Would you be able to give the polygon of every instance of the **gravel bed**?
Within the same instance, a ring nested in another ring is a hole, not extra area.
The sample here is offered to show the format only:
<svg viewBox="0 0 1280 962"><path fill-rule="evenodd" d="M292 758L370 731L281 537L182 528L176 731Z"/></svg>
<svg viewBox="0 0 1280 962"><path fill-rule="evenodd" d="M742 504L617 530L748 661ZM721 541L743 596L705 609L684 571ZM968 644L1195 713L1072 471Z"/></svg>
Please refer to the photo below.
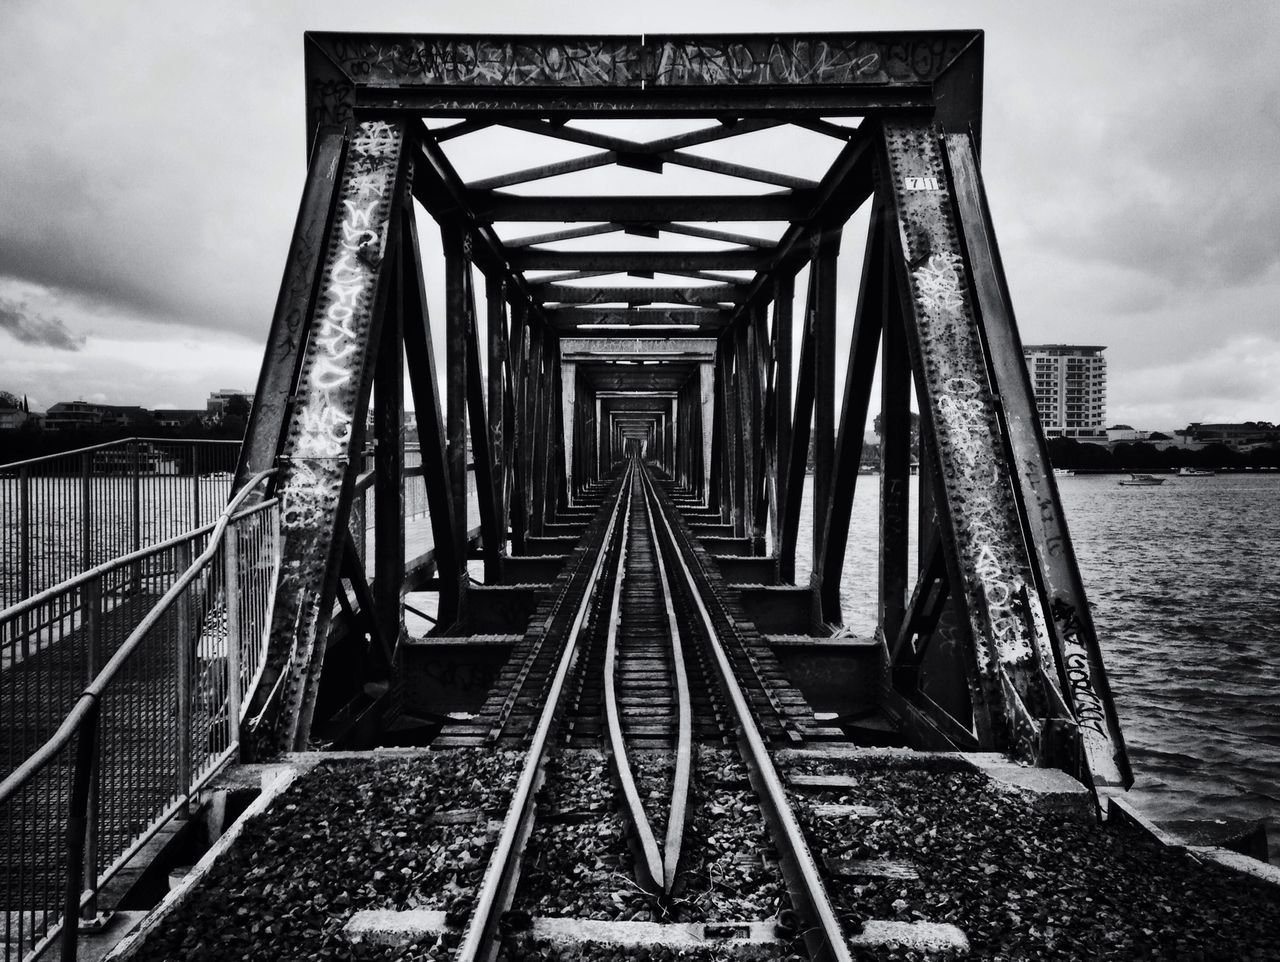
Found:
<svg viewBox="0 0 1280 962"><path fill-rule="evenodd" d="M671 793L674 774L674 753L645 751L631 753L630 757L637 789L660 850L664 843L670 809ZM693 794L691 785L690 800L692 804Z"/></svg>
<svg viewBox="0 0 1280 962"><path fill-rule="evenodd" d="M503 817L523 754L475 749L440 750L414 758L324 762L295 781L264 814L253 821L189 896L132 956L134 960L313 959L429 959L447 955L447 944L431 944L396 950L350 945L339 933L356 910L426 908L465 912L483 872L494 838L487 832L487 819ZM479 809L481 820L468 824L430 824L434 814Z"/></svg>
<svg viewBox="0 0 1280 962"><path fill-rule="evenodd" d="M910 862L919 870L919 880L835 880L830 890L844 917L952 922L967 934L975 960L1175 959L1179 962L1280 958L1280 901L1275 888L1163 847L1129 830L1066 821L1059 815L1039 812L1027 801L996 790L978 774L860 770L857 789L793 796L816 857L885 858ZM881 816L871 820L817 817L810 801L873 804ZM861 959L922 958L914 952L878 952L861 955ZM840 771L839 766L805 766L805 771Z"/></svg>
<svg viewBox="0 0 1280 962"><path fill-rule="evenodd" d="M762 815L747 784L745 768L732 751L698 746L680 874L672 899L660 902L640 890L634 881L632 853L627 841L619 800L603 754L595 751L561 751L551 759L539 806L538 820L526 851L521 882L512 907L533 916L574 917L615 921L744 921L771 919L790 904L775 863L760 858L767 841ZM651 818L661 813L654 826L661 845L669 796L670 761L656 752L636 756L637 781ZM661 790L662 798L646 797L655 788ZM565 816L574 812L590 813L582 817Z"/></svg>
<svg viewBox="0 0 1280 962"><path fill-rule="evenodd" d="M521 877L511 908L534 916L575 917L602 920L652 920L647 897L637 887L632 874L632 860L616 793L604 754L593 750L566 750L555 753L547 764L546 780L541 790L534 830L525 849Z"/></svg>
<svg viewBox="0 0 1280 962"><path fill-rule="evenodd" d="M698 746L690 797L691 806L677 891L682 921L758 921L776 917L780 911L791 906L776 862L760 857L763 849L772 848L755 794L748 786L746 767L733 750Z"/></svg>

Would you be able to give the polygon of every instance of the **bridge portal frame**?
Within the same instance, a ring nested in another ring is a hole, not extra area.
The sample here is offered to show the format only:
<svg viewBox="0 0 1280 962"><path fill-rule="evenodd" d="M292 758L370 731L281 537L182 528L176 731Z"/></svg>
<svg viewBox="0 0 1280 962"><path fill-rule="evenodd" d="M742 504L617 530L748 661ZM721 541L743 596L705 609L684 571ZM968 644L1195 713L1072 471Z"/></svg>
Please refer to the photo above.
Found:
<svg viewBox="0 0 1280 962"><path fill-rule="evenodd" d="M310 170L249 428L240 478L283 458L285 495L320 505L289 537L260 717L277 748L306 744L326 625L344 556L358 553L346 529L374 366L391 383L402 344L420 428L442 626L466 612L468 436L477 483L486 578L500 579L505 550L517 551L599 471L607 418L577 371L565 406L560 338L579 326L669 328L668 336L716 336L709 391L676 384L675 415L661 414L663 464L759 551L770 540L784 580L792 580L811 437L814 463L813 570L814 625L840 623L839 585L873 376L879 356L884 414L878 631L891 663L890 700L904 720L942 746L997 748L1038 764L1058 764L1098 787L1130 783L1127 757L1031 395L979 170L983 36L977 32L568 37L306 34L305 51ZM756 196L574 198L513 195L502 188L608 164L658 172L671 163L749 179L781 190ZM379 493L375 622L390 653L402 631L397 561L396 466L403 412L395 386L378 392L376 489ZM335 413L316 408L314 357L323 346L320 307L352 229L368 234L354 249L369 288L356 299L361 333L338 341L353 388ZM465 183L451 165L441 144L496 124L596 149L583 158ZM786 123L840 140L840 152L819 182L681 151ZM835 399L836 264L845 223L867 201L874 205L842 399ZM437 377L412 199L439 221L445 253L447 371ZM734 245L718 252L561 251L545 245L614 232L687 234ZM570 119L615 118L715 118L718 126L643 144L568 125ZM907 569L911 385L921 410L920 558L917 577ZM298 465L295 426L329 416L346 425L332 466ZM588 286L580 282L618 271L691 277L698 285L671 288ZM779 220L790 222L778 241L692 223ZM586 223L504 242L493 226L503 220ZM482 381L473 267L485 278L488 378ZM810 268L793 377L791 306L796 275ZM378 191L379 209L355 225L339 216L363 185ZM449 127L427 127L424 118L461 117ZM826 118L859 115L856 129Z"/></svg>

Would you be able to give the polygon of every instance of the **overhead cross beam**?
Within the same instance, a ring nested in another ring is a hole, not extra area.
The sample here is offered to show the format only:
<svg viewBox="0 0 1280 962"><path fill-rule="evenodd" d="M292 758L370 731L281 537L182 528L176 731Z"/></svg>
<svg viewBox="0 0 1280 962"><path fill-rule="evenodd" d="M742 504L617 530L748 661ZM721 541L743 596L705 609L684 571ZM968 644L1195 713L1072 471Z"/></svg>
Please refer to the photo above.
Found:
<svg viewBox="0 0 1280 962"><path fill-rule="evenodd" d="M311 125L348 122L361 110L431 116L542 118L550 112L579 117L634 116L778 117L793 111L817 118L841 113L860 115L933 110L937 100L934 88L982 39L978 31L799 34L554 37L497 35L361 34L307 33L305 50L308 78L308 114Z"/></svg>

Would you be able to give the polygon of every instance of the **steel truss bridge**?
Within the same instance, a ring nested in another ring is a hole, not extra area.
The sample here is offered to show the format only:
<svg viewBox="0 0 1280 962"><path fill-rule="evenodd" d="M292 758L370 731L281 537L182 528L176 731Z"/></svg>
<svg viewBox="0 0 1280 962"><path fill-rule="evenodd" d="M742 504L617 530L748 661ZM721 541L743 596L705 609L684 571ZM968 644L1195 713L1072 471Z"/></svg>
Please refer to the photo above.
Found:
<svg viewBox="0 0 1280 962"><path fill-rule="evenodd" d="M981 175L982 34L946 33L571 37L309 34L305 38L309 167L233 488L237 512L273 511L274 560L255 547L256 571L270 571L270 593L256 585L254 677L236 671L221 746L249 761L324 745L372 745L409 718L432 729L435 747L529 745L529 788L553 730L572 743L667 745L686 759L701 730L694 704L718 704L718 739L735 732L778 840L798 833L769 760L773 748L834 741L1001 753L1023 764L1063 770L1099 794L1128 787L1131 772L1036 411ZM848 652L840 593L855 494L877 501L875 636L856 640L856 687L821 722L779 664L806 669L795 652ZM500 653L469 713L424 703L414 666L445 651ZM780 856L815 957L848 957L804 844ZM648 890L669 890L681 848L677 774L665 839L635 814L637 877ZM482 954L512 884L500 873L487 883L463 953ZM407 560L406 495L410 476L423 486L430 551ZM858 474L871 407L878 402L879 481ZM572 646L592 630L608 667L584 682ZM533 804L519 795L500 844L517 853ZM593 729L580 705L598 683L604 725ZM666 705L652 725L635 724L637 697ZM841 254L859 266L856 294L838 281ZM416 422L421 464L406 464L406 423ZM49 759L97 712L87 702ZM439 252L419 234L429 215L439 227ZM236 584L235 560L218 555L224 585ZM614 680L655 681L642 696Z"/></svg>

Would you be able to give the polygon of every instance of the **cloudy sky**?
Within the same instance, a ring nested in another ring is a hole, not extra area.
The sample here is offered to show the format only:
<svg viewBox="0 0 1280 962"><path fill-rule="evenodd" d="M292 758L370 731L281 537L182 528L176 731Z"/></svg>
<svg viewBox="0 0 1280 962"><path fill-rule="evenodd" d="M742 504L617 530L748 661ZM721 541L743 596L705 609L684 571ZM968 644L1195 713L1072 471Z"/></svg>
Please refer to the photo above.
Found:
<svg viewBox="0 0 1280 962"><path fill-rule="evenodd" d="M1280 5L1273 2L880 3L651 0L622 9L601 0L439 3L236 2L5 0L0 46L0 327L0 388L30 395L35 409L72 397L164 407L196 407L215 386L253 386L305 171L302 40L304 29L454 32L640 32L982 28L987 32L984 172L1024 340L1106 344L1111 373L1109 419L1152 428L1180 427L1191 420L1280 419L1280 179L1273 176L1280 153Z"/></svg>

